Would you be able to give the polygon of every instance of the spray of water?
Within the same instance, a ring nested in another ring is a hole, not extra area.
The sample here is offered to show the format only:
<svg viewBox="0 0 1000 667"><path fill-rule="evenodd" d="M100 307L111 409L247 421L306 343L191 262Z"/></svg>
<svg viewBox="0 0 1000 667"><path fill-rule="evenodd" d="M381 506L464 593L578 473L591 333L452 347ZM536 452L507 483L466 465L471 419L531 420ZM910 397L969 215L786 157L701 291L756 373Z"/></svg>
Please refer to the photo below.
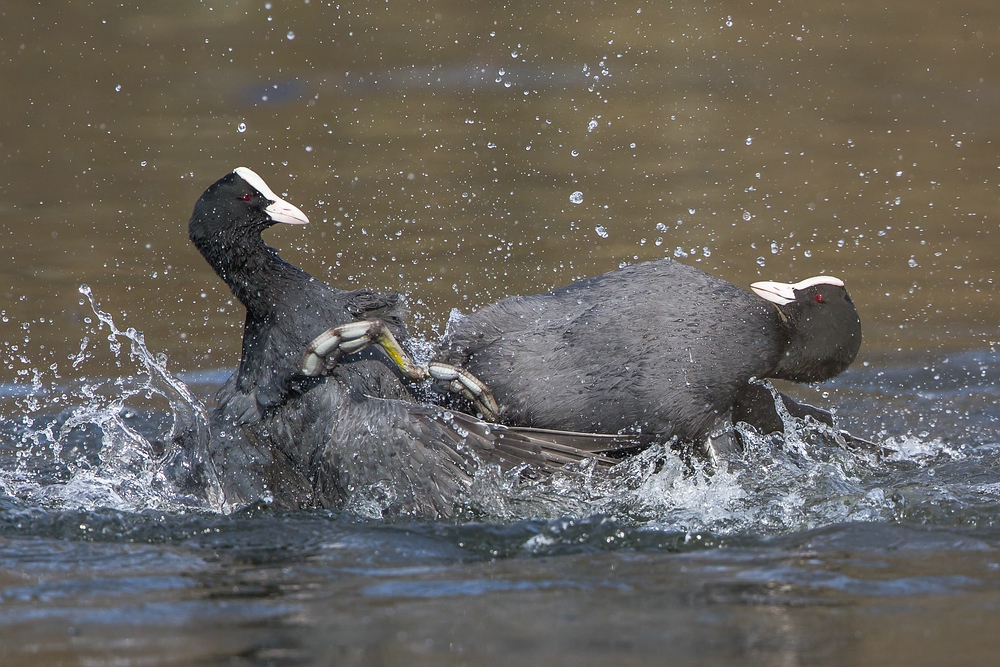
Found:
<svg viewBox="0 0 1000 667"><path fill-rule="evenodd" d="M61 391L46 390L37 378L32 392L23 403L29 414L47 414L46 395L70 393L79 405L63 411L39 425L28 415L22 437L23 449L18 452L19 467L6 473L2 483L8 493L48 506L88 509L103 507L125 510L158 509L221 509L220 485L208 453L210 433L207 411L190 389L167 370L165 355L153 355L146 346L142 334L134 329L118 330L111 315L100 308L87 284L78 289L86 297L100 324L108 330L107 338L111 352L120 360L123 339L129 341L129 358L138 365L138 374L93 383L80 381ZM153 441L130 424L137 414L127 405L135 397L147 400L157 397L167 400L170 412L170 431ZM95 429L100 433L100 449L95 458L80 453L81 445ZM74 370L85 361L90 340L84 337L79 353L72 359ZM40 474L39 458L49 458L47 474Z"/></svg>

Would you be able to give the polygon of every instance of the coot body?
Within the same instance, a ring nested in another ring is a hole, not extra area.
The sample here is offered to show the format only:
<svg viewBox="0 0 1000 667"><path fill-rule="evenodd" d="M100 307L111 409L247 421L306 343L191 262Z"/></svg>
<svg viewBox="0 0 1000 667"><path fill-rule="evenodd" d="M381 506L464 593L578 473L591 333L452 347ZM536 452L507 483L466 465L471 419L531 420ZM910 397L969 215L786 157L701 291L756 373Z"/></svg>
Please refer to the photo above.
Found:
<svg viewBox="0 0 1000 667"><path fill-rule="evenodd" d="M857 354L861 340L860 318L841 280L819 276L796 284L756 283L752 293L686 264L665 259L623 268L543 294L505 299L452 323L440 347L438 359L464 367L489 386L500 405L504 423L599 433L641 432L665 441L675 438L685 445L703 445L715 422L737 408L741 415L751 414L760 407L761 391L750 379L778 378L801 382L821 381L844 371Z"/></svg>

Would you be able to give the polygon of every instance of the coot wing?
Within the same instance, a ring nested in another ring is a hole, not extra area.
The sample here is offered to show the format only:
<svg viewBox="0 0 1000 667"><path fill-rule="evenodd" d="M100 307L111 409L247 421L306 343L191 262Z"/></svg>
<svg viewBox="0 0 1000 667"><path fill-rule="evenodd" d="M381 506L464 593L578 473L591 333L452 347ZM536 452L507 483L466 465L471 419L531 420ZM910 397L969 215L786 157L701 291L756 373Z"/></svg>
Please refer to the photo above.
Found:
<svg viewBox="0 0 1000 667"><path fill-rule="evenodd" d="M390 516L446 517L454 514L455 502L469 487L475 472L484 465L495 464L505 471L527 462L526 475L547 475L569 462L593 459L603 468L615 464L617 454L640 449L650 444L640 436L595 435L498 426L457 411L402 400L378 398L351 389L336 378L325 378L284 404L263 414L254 411L255 402L250 396L237 394L220 403L216 425L214 460L219 461L227 504L236 505L270 496L276 506L287 508L346 507L363 513Z"/></svg>

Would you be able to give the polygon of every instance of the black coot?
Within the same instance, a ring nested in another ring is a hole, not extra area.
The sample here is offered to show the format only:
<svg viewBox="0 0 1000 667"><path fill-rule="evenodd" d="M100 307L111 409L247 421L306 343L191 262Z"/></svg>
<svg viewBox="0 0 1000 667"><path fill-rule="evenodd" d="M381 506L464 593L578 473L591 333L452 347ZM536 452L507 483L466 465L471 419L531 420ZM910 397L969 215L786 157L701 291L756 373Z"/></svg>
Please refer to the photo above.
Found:
<svg viewBox="0 0 1000 667"><path fill-rule="evenodd" d="M464 367L488 385L497 399L505 423L600 433L641 432L664 441L676 437L682 445L701 447L718 419L731 415L769 430L778 422L771 394L750 379L777 378L801 382L821 381L839 374L854 360L861 342L861 323L856 309L841 280L820 276L794 284L756 282L750 292L689 266L666 259L623 268L540 295L508 298L456 321L445 336L438 359ZM826 412L785 399L793 414L832 421Z"/></svg>
<svg viewBox="0 0 1000 667"><path fill-rule="evenodd" d="M219 392L212 418L210 454L228 506L269 498L280 507L355 507L387 514L438 516L451 514L456 496L468 486L478 466L488 462L508 467L524 462L532 463L531 471L543 473L569 461L594 457L602 467L613 461L593 452L635 445L635 440L504 428L461 413L418 402L398 367L379 350L369 349L343 357L319 378L302 375L303 356L311 342L329 327L364 320L380 320L399 340L407 340L399 296L365 290L343 291L326 284L282 260L261 238L262 231L275 223L307 224L304 213L279 197L251 169L239 168L209 187L196 204L189 225L190 239L247 310L240 366Z"/></svg>

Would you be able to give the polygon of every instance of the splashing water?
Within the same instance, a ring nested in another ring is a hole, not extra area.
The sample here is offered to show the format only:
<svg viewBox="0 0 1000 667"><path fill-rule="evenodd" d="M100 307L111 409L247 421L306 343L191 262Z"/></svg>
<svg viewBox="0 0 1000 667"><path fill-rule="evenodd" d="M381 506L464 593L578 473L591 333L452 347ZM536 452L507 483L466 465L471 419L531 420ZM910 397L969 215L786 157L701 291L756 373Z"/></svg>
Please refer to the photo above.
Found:
<svg viewBox="0 0 1000 667"><path fill-rule="evenodd" d="M145 345L143 335L134 329L118 330L111 315L101 310L87 284L78 289L87 299L101 326L107 326L109 347L116 359L120 357L123 337L130 342L130 358L139 365L140 377L128 376L96 383L76 382L68 391L84 403L54 416L35 429L36 417L25 416L17 465L0 473L0 488L8 494L46 506L87 509L102 507L132 511L146 509L221 509L219 484L208 454L209 430L206 408L183 383L166 370L166 355L153 355ZM154 440L131 424L142 421L139 413L126 405L135 398L148 400L157 397L167 400L171 415L169 432ZM45 395L66 395L67 390L45 390L37 374L25 405L31 413L46 415L59 401L46 405ZM100 448L96 456L85 451L91 429L100 431ZM79 354L72 359L75 369L85 360L90 338L84 337ZM198 498L186 494L196 490Z"/></svg>

